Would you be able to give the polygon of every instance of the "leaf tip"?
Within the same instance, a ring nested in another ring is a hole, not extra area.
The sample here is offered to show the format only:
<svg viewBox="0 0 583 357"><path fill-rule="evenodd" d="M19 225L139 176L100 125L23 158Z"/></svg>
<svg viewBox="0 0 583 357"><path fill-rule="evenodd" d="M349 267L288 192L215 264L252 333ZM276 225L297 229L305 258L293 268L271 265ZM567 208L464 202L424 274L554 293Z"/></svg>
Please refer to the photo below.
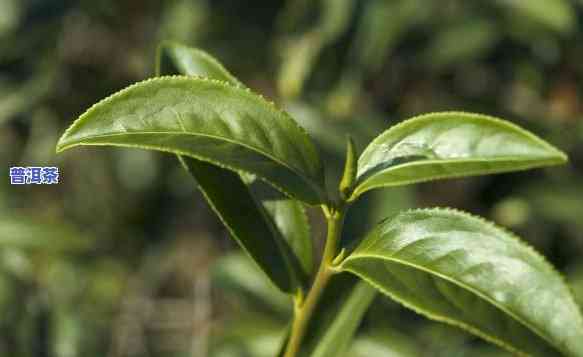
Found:
<svg viewBox="0 0 583 357"><path fill-rule="evenodd" d="M557 161L558 164L566 164L569 162L569 158L567 154L562 151L558 149L556 149L557 151L558 160Z"/></svg>
<svg viewBox="0 0 583 357"><path fill-rule="evenodd" d="M58 154L66 150L70 147L67 142L68 134L69 131L71 127L69 127L63 134L59 139L56 144L55 149L55 153Z"/></svg>
<svg viewBox="0 0 583 357"><path fill-rule="evenodd" d="M549 155L548 166L563 165L568 163L569 162L569 158L567 154L553 145L547 143Z"/></svg>

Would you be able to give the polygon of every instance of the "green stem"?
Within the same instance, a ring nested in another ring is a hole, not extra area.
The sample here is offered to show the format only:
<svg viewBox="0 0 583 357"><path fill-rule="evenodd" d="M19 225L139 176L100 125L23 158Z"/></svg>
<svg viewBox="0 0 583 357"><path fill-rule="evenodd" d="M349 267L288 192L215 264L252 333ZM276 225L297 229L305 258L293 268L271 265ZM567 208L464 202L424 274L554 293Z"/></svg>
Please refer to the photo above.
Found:
<svg viewBox="0 0 583 357"><path fill-rule="evenodd" d="M299 351L302 340L306 332L306 329L324 289L328 283L330 278L334 273L330 268L337 252L338 242L340 238L345 214L345 210L343 206L339 209L332 209L329 211L325 211L328 225L327 230L327 235L322 259L313 283L304 301L296 301L296 305L294 311L294 318L289 339L284 356L287 357L296 357Z"/></svg>

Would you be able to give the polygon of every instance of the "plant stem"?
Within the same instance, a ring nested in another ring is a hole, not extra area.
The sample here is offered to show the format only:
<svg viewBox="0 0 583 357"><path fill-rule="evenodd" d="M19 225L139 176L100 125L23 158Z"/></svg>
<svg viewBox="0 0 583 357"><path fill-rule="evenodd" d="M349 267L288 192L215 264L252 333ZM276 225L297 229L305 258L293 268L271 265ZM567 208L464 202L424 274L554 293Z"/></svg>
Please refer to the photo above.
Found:
<svg viewBox="0 0 583 357"><path fill-rule="evenodd" d="M294 311L294 318L289 339L284 356L287 357L296 357L300 347L303 338L306 332L306 329L324 289L328 283L333 272L330 268L337 251L338 242L340 238L345 214L345 208L341 207L338 209L331 209L329 212L325 210L327 221L327 235L322 259L319 268L312 285L306 296L305 300L296 304Z"/></svg>

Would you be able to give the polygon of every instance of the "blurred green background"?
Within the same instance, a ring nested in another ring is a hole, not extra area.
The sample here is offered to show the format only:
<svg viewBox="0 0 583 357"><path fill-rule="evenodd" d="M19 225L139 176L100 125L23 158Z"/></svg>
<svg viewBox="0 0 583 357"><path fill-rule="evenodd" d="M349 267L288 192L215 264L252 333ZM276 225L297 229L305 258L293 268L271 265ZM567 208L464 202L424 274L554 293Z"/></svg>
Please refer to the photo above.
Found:
<svg viewBox="0 0 583 357"><path fill-rule="evenodd" d="M311 134L323 153L332 181L337 180L342 163L345 133L353 135L359 150L384 129L411 116L429 111L458 110L479 112L506 118L540 135L569 154L570 162L566 167L424 184L371 193L351 209L344 241L359 238L378 221L404 208L441 205L460 208L493 220L519 234L568 276L580 304L583 299L583 0L439 0L299 0L277 1L177 0L0 0L0 201L0 356L271 356L277 348L290 311L286 296L279 295L240 253L174 156L129 149L78 149L56 156L53 149L60 134L78 115L101 98L153 74L155 49L160 40L171 39L209 51L249 86L287 109ZM456 329L428 321L379 296L364 319L349 356L499 356L505 353ZM61 174L59 185L11 186L8 171L10 166L58 166ZM314 237L323 236L320 211L309 210Z"/></svg>

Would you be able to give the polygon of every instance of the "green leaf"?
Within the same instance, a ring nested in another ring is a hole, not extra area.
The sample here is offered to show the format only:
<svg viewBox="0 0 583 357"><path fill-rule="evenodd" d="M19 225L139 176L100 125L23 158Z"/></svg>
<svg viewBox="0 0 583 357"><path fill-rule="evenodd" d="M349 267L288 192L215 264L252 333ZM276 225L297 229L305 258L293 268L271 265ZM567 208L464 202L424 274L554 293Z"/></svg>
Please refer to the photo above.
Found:
<svg viewBox="0 0 583 357"><path fill-rule="evenodd" d="M468 62L482 57L495 46L499 38L498 32L499 30L492 22L476 18L468 20L448 26L436 34L424 54L426 62L432 67L439 68L458 65L462 62Z"/></svg>
<svg viewBox="0 0 583 357"><path fill-rule="evenodd" d="M337 40L349 27L356 1L352 0L320 0L321 11L320 16L316 26L307 31L302 36L289 41L282 54L283 61L281 67L278 79L278 88L284 97L294 97L301 93L304 83L308 78L315 65L322 50L329 45ZM307 14L313 16L311 12Z"/></svg>
<svg viewBox="0 0 583 357"><path fill-rule="evenodd" d="M511 13L511 18L514 19L521 16L525 16L551 29L561 33L569 33L575 28L576 22L576 12L573 4L567 0L531 0L527 1L503 1L499 3L517 11Z"/></svg>
<svg viewBox="0 0 583 357"><path fill-rule="evenodd" d="M387 57L397 45L399 40L415 25L421 20L432 13L434 4L418 0L399 0L393 1L373 0L363 3L363 11L356 29L355 39L352 45L351 52L354 62L350 62L350 67L356 67L360 70L371 73L378 72ZM391 21L386 20L390 15Z"/></svg>
<svg viewBox="0 0 583 357"><path fill-rule="evenodd" d="M312 245L308 221L301 203L287 198L278 192L257 182L254 177L248 177L247 184L251 186L251 192L254 198L262 204L272 218L273 222L267 217L260 215L249 220L258 224L275 224L279 231L296 255L301 265L304 270L296 275L308 275L312 269ZM157 66L157 75L166 74L179 74L208 77L212 79L222 80L239 87L245 87L215 59L204 51L169 42L164 42L158 47ZM207 177L215 172L221 172L216 178L209 178L210 185L214 185L219 182L222 175L229 175L220 171L224 169L217 167L204 173ZM237 231L236 218L225 217L226 212L221 212L224 221L230 221L232 231ZM213 207L215 198L210 196L211 192L199 182L199 187L206 192L206 197ZM196 160L188 157L182 157L183 161ZM231 180L237 180L236 174L231 174ZM245 192L234 195L245 195ZM237 187L244 187L240 183ZM201 170L204 166L198 165Z"/></svg>
<svg viewBox="0 0 583 357"><path fill-rule="evenodd" d="M507 232L477 217L448 209L425 209L406 212L383 222L345 259L339 268L355 273L395 300L429 318L457 326L518 354L541 356L558 356L557 351L570 356L583 356L583 320L567 286L560 275L536 252Z"/></svg>
<svg viewBox="0 0 583 357"><path fill-rule="evenodd" d="M28 216L10 215L0 217L0 248L15 248L25 250L35 250L47 253L72 252L80 252L89 250L94 243L94 239L86 233L79 231L76 227L66 223L64 221L59 223L36 219Z"/></svg>
<svg viewBox="0 0 583 357"><path fill-rule="evenodd" d="M341 273L333 276L326 287L307 328L308 333L303 339L298 356L320 357L339 356L349 347L352 338L360 324L362 318L376 295L376 291L372 286L349 274Z"/></svg>
<svg viewBox="0 0 583 357"><path fill-rule="evenodd" d="M267 316L263 316L260 314L243 312L245 313L227 318L222 327L212 334L209 343L209 351L208 356L219 357L273 357L277 352L282 342L286 336L286 331L285 326L273 321Z"/></svg>
<svg viewBox="0 0 583 357"><path fill-rule="evenodd" d="M295 200L288 199L274 190L263 185L263 192L272 191L273 195L268 195L256 194L257 190L252 186L252 192L256 198L260 200L281 234L289 245L297 258L302 268L303 273L307 276L312 272L314 267L313 258L313 249L310 231L310 227L306 213L301 203Z"/></svg>
<svg viewBox="0 0 583 357"><path fill-rule="evenodd" d="M213 266L212 273L213 281L216 285L232 291L236 291L238 295L249 298L251 305L260 305L264 308L266 305L271 311L275 311L282 315L290 316L292 303L289 295L284 294L273 286L265 276L262 271L243 254L236 252L221 257ZM245 307L246 310L250 308Z"/></svg>
<svg viewBox="0 0 583 357"><path fill-rule="evenodd" d="M310 233L310 225L304 207L301 202L288 198L280 192L261 181L257 180L255 176L242 174L241 177L243 181L249 188L252 195L257 202L260 202L262 207L266 211L265 219L269 224L274 225L277 229L277 233L284 239L291 250L295 254L290 258L298 269L298 275L302 281L306 282L314 268L312 239Z"/></svg>
<svg viewBox="0 0 583 357"><path fill-rule="evenodd" d="M330 165L336 161L340 162L345 157L346 149L346 136L349 135L354 139L356 144L369 142L385 127L382 118L378 115L370 113L360 115L364 116L363 121L367 121L367 125L361 125L361 121L351 120L339 120L328 115L322 110L318 109L318 103L300 102L286 102L286 111L290 112L294 119L309 132L311 136L315 138L322 149L337 158L337 160L330 160Z"/></svg>
<svg viewBox="0 0 583 357"><path fill-rule="evenodd" d="M160 8L161 12L156 15L157 19L157 37L167 39L169 38L184 43L195 43L202 42L208 35L208 30L215 20L211 15L210 3L202 1L178 0L165 4Z"/></svg>
<svg viewBox="0 0 583 357"><path fill-rule="evenodd" d="M4 85L0 82L0 124L3 124L21 114L31 110L50 92L55 75L53 68L47 68L29 80L15 85Z"/></svg>
<svg viewBox="0 0 583 357"><path fill-rule="evenodd" d="M423 115L413 118L391 128L372 141L359 158L357 181L351 200L355 199L364 192L374 188L403 185L439 179L507 172L565 163L567 159L565 154L531 133L509 122L483 115L459 112L443 112Z"/></svg>
<svg viewBox="0 0 583 357"><path fill-rule="evenodd" d="M349 135L347 138L347 149L344 170L342 178L339 185L339 191L342 199L348 199L356 178L357 165L356 158L356 151L355 147L354 142Z"/></svg>
<svg viewBox="0 0 583 357"><path fill-rule="evenodd" d="M230 169L253 173L289 195L313 205L325 202L323 170L318 152L308 136L286 113L278 110L270 103L247 90L231 86L215 80L180 76L154 78L135 84L103 100L92 107L74 122L59 140L57 147L58 152L80 145L107 145L148 149L188 156Z"/></svg>
<svg viewBox="0 0 583 357"><path fill-rule="evenodd" d="M179 44L171 42L164 42L158 47L157 60L157 75L170 75L179 74L193 76L205 77L226 82L232 85L244 88L245 86L223 67L221 63L204 51Z"/></svg>
<svg viewBox="0 0 583 357"><path fill-rule="evenodd" d="M262 207L256 201L238 174L199 160L185 160L180 156L179 158L184 167L196 180L203 189L202 192L213 209L245 252L251 257L277 287L285 292L294 293L296 288L301 284L296 262L292 261L293 255L274 225L270 221Z"/></svg>
<svg viewBox="0 0 583 357"><path fill-rule="evenodd" d="M422 355L422 348L418 347L419 341L410 336L405 335L396 331L383 327L383 328L363 336L356 337L349 350L344 357L367 357L371 356L394 357L414 357Z"/></svg>

